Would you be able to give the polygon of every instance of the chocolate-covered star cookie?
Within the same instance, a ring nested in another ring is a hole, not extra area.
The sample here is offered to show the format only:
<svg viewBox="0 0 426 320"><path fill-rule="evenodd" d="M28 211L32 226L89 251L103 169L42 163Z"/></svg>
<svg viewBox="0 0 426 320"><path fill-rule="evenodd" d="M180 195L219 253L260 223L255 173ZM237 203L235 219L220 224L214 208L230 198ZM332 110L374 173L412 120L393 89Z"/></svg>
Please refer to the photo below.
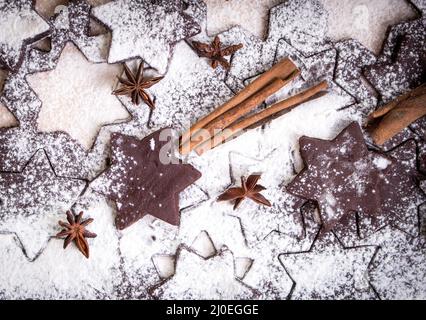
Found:
<svg viewBox="0 0 426 320"><path fill-rule="evenodd" d="M366 77L380 94L383 102L387 103L400 95L405 93L411 89L415 88L426 81L426 31L416 34L408 34L402 37L398 42L398 46L393 53L394 59L391 63L387 64L380 63L366 67L364 73ZM426 30L426 22L419 28Z"/></svg>
<svg viewBox="0 0 426 320"><path fill-rule="evenodd" d="M201 173L190 165L178 163L173 159L169 147L172 138L163 134L165 129L155 132L141 140L130 136L114 133L111 139L112 163L109 169L94 181L93 188L115 202L119 213L116 219L116 225L118 229L124 229L148 214L174 225L178 225L180 220L179 209L179 193L201 177Z"/></svg>
<svg viewBox="0 0 426 320"><path fill-rule="evenodd" d="M360 218L360 225L363 229L361 234L365 235L376 230L383 225L398 223L402 214L412 215L416 211L422 196L416 183L414 173L410 166L398 161L393 155L389 156L376 152L369 151L365 143L361 129L357 123L352 123L333 140L329 141L305 137L300 138L301 154L306 166L302 171L289 185L287 190L293 194L317 201L319 205L321 216L325 231L332 229L346 219L348 215L357 212ZM410 153L405 150L401 150L405 155ZM412 224L416 225L416 221L410 220Z"/></svg>
<svg viewBox="0 0 426 320"><path fill-rule="evenodd" d="M181 40L194 35L200 31L200 28L194 19L184 12L184 5L182 0L161 1L139 0L119 0L96 7L92 10L92 14L103 23L112 30L112 40L109 55L108 62L112 63L137 57L141 58L163 75L166 71L169 59L176 43Z"/></svg>

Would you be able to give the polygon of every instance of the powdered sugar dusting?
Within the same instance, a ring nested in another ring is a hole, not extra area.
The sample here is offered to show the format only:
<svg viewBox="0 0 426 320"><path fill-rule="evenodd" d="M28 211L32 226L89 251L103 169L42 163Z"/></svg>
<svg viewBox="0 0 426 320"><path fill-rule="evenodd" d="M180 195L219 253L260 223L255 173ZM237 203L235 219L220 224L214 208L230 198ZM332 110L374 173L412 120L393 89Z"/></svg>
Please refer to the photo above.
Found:
<svg viewBox="0 0 426 320"><path fill-rule="evenodd" d="M0 264L3 271L0 276L0 291L6 292L2 296L6 298L16 299L21 298L33 299L42 298L79 299L85 298L98 299L108 297L113 297L121 277L119 270L118 241L117 232L113 224L111 209L105 201L95 197L89 192L75 207L75 211L84 210L85 216L93 218L94 222L90 226L92 231L99 235L94 239L89 239L90 251L90 259L86 259L72 244L64 251L62 239L51 239L45 249L35 261L29 263L17 245L17 239L12 235L2 235L0 243L1 251L3 255ZM62 213L54 218L55 225L49 232L49 236L60 231L57 220L66 217ZM63 262L58 264L58 259Z"/></svg>
<svg viewBox="0 0 426 320"><path fill-rule="evenodd" d="M35 37L49 30L48 24L31 9L31 1L22 0L14 1L0 0L0 6L2 9L2 13L0 17L0 28L2 31L0 34L0 59L4 61L11 67L15 67L20 58L22 45L24 41Z"/></svg>
<svg viewBox="0 0 426 320"><path fill-rule="evenodd" d="M215 299L221 298L226 299L245 299L256 298L256 292L236 279L234 271L234 259L232 253L224 246L216 255L206 259L198 255L185 246L181 246L176 257L177 261L175 275L160 285L154 288L152 294L157 297L163 299L171 299L175 298L190 299L194 298Z"/></svg>
<svg viewBox="0 0 426 320"><path fill-rule="evenodd" d="M51 71L29 75L27 79L31 87L42 101L42 107L38 117L38 129L43 132L63 131L67 132L82 144L86 149L90 149L101 126L112 122L126 119L129 115L118 99L111 94L113 87L116 83L115 76L120 73L119 65L97 64L90 64L75 46L67 44L63 50L56 68Z"/></svg>
<svg viewBox="0 0 426 320"><path fill-rule="evenodd" d="M416 15L415 12L408 2L399 0L377 1L369 1L363 0L359 1L343 0L322 0L324 6L328 12L329 16L328 35L331 39L336 41L351 38L355 38L376 54L378 54L385 38L387 29L390 25L394 25L400 21L413 19Z"/></svg>
<svg viewBox="0 0 426 320"><path fill-rule="evenodd" d="M1 206L0 223L2 232L13 232L18 236L21 242L25 253L29 259L33 260L47 242L49 238L54 232L58 216L66 211L73 203L84 189L86 183L83 181L61 178L56 176L50 165L45 153L42 149L34 155L30 162L22 173L4 173L0 174L0 188Z"/></svg>
<svg viewBox="0 0 426 320"><path fill-rule="evenodd" d="M120 34L118 23L107 23L116 38L110 51L110 59L116 54L124 59L142 55L156 71L146 67L145 76L157 75L161 68L168 69L164 79L149 90L157 105L149 120L150 110L144 105L134 106L127 97L97 96L100 105L111 98L124 105L132 116L128 121L104 126L93 131L90 150L84 149L66 133L37 133L36 121L45 101L37 97L25 81L25 75L60 68L60 55L66 41L72 40L90 62L102 63L98 67L102 70L108 55L110 35L88 36L90 6L84 1L74 1L52 18L51 52L29 50L17 74L9 74L1 101L18 118L20 127L0 130L0 171L21 172L38 149L44 148L57 176L95 178L107 167L110 161L110 137L114 132L142 139L155 129L169 125L180 131L231 97L236 92L283 57L289 57L302 69L302 77L266 101L269 105L324 79L330 83L328 95L304 104L276 119L206 153L201 158L191 153L186 159L204 175L180 196L181 219L178 227L147 216L123 231L117 231L113 218L129 204L123 200L123 183L112 186L109 180L97 179L79 200L72 197L52 214L47 213L34 223L24 226L36 220L26 217L19 219L0 210L0 216L14 221L0 238L1 253L0 296L10 298L188 298L263 298L267 299L306 298L378 298L368 285L371 281L380 298L415 298L424 296L424 250L419 248L417 207L424 199L413 186L403 188L395 180L413 170L413 145L403 145L390 154L378 153L355 162L353 174L348 179L357 183L354 193L366 192L366 169L370 166L382 172L393 171L386 181L386 211L398 213L378 221L379 225L389 223L410 233L412 242L399 237L395 229L383 229L384 242L368 237L356 243L357 231L376 230L377 225L361 216L363 224L352 223L336 233L344 244L351 242L352 249L343 248L330 234L318 234L320 213L313 204L285 193L284 188L305 165L300 155L299 137L304 136L331 140L353 120L361 122L377 103L377 97L363 79L362 69L378 62L391 62L399 35L419 31L419 21L393 28L383 54L378 59L361 44L350 39L334 45L327 37L338 33L332 25L351 21L353 12L341 13L339 7L323 7L324 1L289 0L271 9L269 32L265 39L252 34L261 31L255 26L249 31L237 26L219 35L224 45L241 43L245 46L231 58L232 69L227 73L212 70L206 59L198 57L186 43L177 43L163 36L159 45L151 42L135 46L133 39L156 36L162 27L135 12L119 13L117 18L131 30L130 19L143 20L150 32ZM64 251L60 240L48 238L58 232L57 219L76 201L75 210L84 210L86 215L95 219L92 229L99 237L89 240L91 256L87 261L72 245ZM268 189L262 192L273 204L270 209L245 200L239 210L233 212L231 203L216 203L217 196L232 185L239 185L239 178L255 172L263 173L261 183ZM202 4L191 0L185 13L196 15L192 20L203 26L207 24L225 30L219 23L223 16L209 13L209 20L203 19ZM265 14L264 2L253 7L234 7L242 24L251 25L248 13L255 12L260 21ZM120 200L110 203L92 190L97 184L105 188L114 187ZM187 37L198 29L185 17L178 17L177 35ZM342 200L327 191L322 196L330 212L334 212ZM343 160L354 148L354 140L347 136L348 142L334 149ZM383 82L383 93L391 98L402 86L393 87L392 76L388 82ZM420 141L421 122L409 136L404 134L398 141L413 137ZM370 29L361 36L369 40L377 37L376 30ZM380 248L371 269L367 268L378 244ZM384 1L364 4L371 8L384 7ZM102 10L124 2L116 1L91 11ZM205 42L215 35L204 31L200 38ZM160 146L147 141L147 153ZM106 9L103 18L112 18L115 12ZM396 194L401 198L401 205L392 202ZM342 16L338 21L330 21L336 12ZM128 64L133 69L139 62L136 58ZM104 4L106 0L92 0L91 4ZM135 47L144 47L144 52L132 52ZM317 152L317 156L326 161L328 156ZM175 21L162 30L169 32ZM154 204L164 208L165 200ZM93 122L79 120L91 127ZM84 130L80 128L75 131L81 135ZM352 6L364 5L362 0ZM19 233L11 229L18 225ZM70 67L70 76L76 72ZM228 6L240 2L233 0Z"/></svg>
<svg viewBox="0 0 426 320"><path fill-rule="evenodd" d="M280 259L289 275L296 282L294 292L293 290L292 299L330 299L331 297L342 299L372 299L376 298L375 294L372 288L368 283L367 269L375 251L375 247L361 247L346 249L341 247L337 240L331 236L321 240L317 240L310 252L292 253L281 255Z"/></svg>
<svg viewBox="0 0 426 320"><path fill-rule="evenodd" d="M136 57L141 57L161 73L165 73L170 55L173 50L172 46L178 41L199 32L199 29L189 16L182 14L182 4L176 0L168 3L156 2L156 3L137 1L127 1L119 0L114 2L109 3L94 8L92 14L107 25L113 30L113 37L108 60L111 63Z"/></svg>

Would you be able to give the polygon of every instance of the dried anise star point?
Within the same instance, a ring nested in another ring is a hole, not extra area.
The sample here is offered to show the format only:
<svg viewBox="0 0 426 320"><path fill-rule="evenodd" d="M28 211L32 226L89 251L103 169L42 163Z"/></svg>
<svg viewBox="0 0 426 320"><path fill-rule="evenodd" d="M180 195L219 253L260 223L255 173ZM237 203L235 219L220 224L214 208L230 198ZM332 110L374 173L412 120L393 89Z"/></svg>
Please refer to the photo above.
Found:
<svg viewBox="0 0 426 320"><path fill-rule="evenodd" d="M113 95L127 95L131 97L133 104L138 105L142 101L146 103L151 109L155 108L154 102L146 91L145 89L149 88L164 78L163 76L147 79L146 80L143 76L144 67L143 69L143 61L141 61L135 75L124 62L124 71L127 79L117 75L117 77L121 85L121 87L113 91Z"/></svg>
<svg viewBox="0 0 426 320"><path fill-rule="evenodd" d="M259 204L267 206L271 206L271 204L260 192L267 189L261 185L257 184L258 180L260 179L261 175L256 174L254 175L250 175L247 180L243 177L241 177L241 187L231 187L218 197L218 201L228 201L235 200L234 209L237 209L240 204L245 198L249 198Z"/></svg>
<svg viewBox="0 0 426 320"><path fill-rule="evenodd" d="M61 238L65 237L64 244L64 250L73 240L82 254L87 258L89 258L89 246L86 238L94 238L98 235L87 230L86 231L86 226L92 222L94 222L92 218L87 219L82 221L83 212L81 212L77 215L76 215L70 211L66 212L68 222L59 221L58 223L63 229L56 236Z"/></svg>
<svg viewBox="0 0 426 320"><path fill-rule="evenodd" d="M216 36L211 44L207 44L196 41L192 41L193 46L199 56L207 58L211 60L211 65L214 70L220 64L224 69L229 70L231 65L224 57L229 56L233 54L244 46L242 44L232 45L222 49L221 46L221 42L218 36Z"/></svg>

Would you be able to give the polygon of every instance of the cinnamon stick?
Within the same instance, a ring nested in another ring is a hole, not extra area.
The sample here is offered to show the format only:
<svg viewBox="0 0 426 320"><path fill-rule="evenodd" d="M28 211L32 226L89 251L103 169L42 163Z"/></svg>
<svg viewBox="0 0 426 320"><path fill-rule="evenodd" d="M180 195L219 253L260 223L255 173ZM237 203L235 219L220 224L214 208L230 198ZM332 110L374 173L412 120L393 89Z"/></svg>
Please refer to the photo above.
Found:
<svg viewBox="0 0 426 320"><path fill-rule="evenodd" d="M328 85L327 81L323 81L318 84L308 89L273 105L258 113L228 127L221 131L211 139L198 146L195 150L199 156L200 155L209 150L223 143L231 137L236 135L245 129L267 118L272 117L278 113L282 112L284 110L308 101L315 96L327 89Z"/></svg>
<svg viewBox="0 0 426 320"><path fill-rule="evenodd" d="M193 150L189 148L189 141L194 134L199 130L205 127L210 122L227 111L238 105L269 84L275 79L288 79L294 72L298 72L298 68L289 58L285 58L276 64L270 69L262 74L231 99L223 104L205 117L195 123L189 130L182 134L180 143L181 143L180 153L185 154Z"/></svg>
<svg viewBox="0 0 426 320"><path fill-rule="evenodd" d="M368 123L369 130L374 142L378 145L382 145L413 122L425 115L426 115L426 84L424 84L407 93L400 96L393 101L382 107L374 112L369 116Z"/></svg>
<svg viewBox="0 0 426 320"><path fill-rule="evenodd" d="M290 81L290 79L284 81L280 79L274 79L272 82L249 98L240 104L217 117L203 128L204 131L199 131L192 136L189 145L190 150L192 150L197 146L209 139L217 132L225 128L234 122L247 114L260 104Z"/></svg>

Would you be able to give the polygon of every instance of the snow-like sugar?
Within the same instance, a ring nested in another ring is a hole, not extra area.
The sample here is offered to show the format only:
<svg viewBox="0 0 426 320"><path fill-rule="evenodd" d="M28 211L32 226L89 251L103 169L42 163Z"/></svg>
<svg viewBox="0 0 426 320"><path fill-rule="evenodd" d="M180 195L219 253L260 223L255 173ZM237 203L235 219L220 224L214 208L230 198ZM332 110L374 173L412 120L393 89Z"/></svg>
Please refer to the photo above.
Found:
<svg viewBox="0 0 426 320"><path fill-rule="evenodd" d="M376 54L378 55L386 35L387 28L403 20L408 20L416 17L416 13L408 2L399 0L372 1L368 0L321 0L325 7L329 15L328 36L335 41L352 38L356 39Z"/></svg>
<svg viewBox="0 0 426 320"><path fill-rule="evenodd" d="M387 168L391 163L391 161L390 160L380 156L375 156L373 160L374 165L379 169L383 170Z"/></svg>

